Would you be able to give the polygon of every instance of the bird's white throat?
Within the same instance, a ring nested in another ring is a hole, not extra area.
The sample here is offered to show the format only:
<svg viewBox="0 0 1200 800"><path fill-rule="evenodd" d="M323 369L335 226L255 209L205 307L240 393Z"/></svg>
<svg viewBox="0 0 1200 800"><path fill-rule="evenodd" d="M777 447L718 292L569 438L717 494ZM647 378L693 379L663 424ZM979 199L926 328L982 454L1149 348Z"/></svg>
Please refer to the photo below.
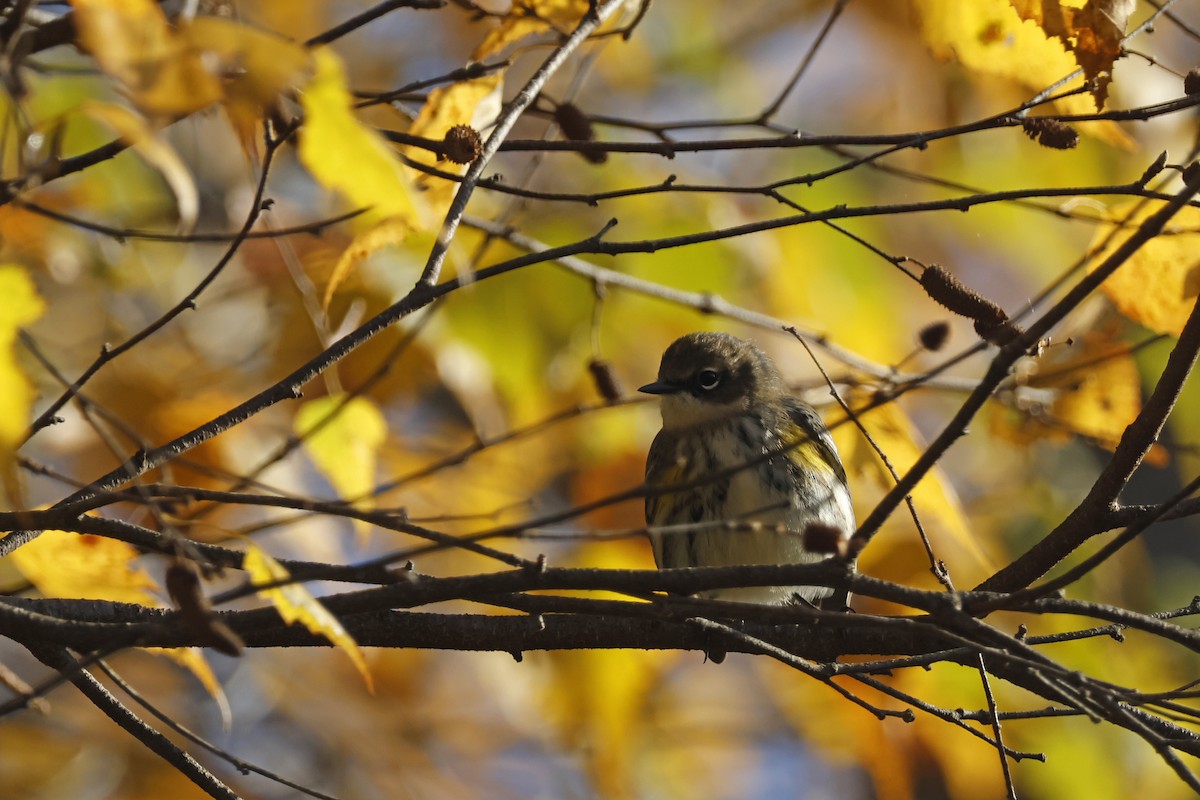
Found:
<svg viewBox="0 0 1200 800"><path fill-rule="evenodd" d="M661 411L664 430L681 430L728 419L745 411L745 400L724 404L700 400L689 393L680 393L661 396Z"/></svg>

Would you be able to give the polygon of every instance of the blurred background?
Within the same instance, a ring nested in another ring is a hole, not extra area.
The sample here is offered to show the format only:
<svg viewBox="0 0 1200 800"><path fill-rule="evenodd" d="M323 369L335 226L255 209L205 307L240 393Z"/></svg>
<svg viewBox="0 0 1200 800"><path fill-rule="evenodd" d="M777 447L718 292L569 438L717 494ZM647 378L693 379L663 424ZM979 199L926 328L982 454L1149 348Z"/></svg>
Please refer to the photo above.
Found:
<svg viewBox="0 0 1200 800"><path fill-rule="evenodd" d="M852 405L903 376L961 360L863 420L901 473L948 421L989 361L970 323L935 305L912 276L937 263L1014 316L1040 309L1076 279L1085 256L1137 199L1088 188L1135 182L1161 151L1180 164L1196 144L1196 114L1188 109L1145 120L1081 124L1074 149L1043 147L1013 126L940 137L814 181L875 147L766 147L658 154L613 152L600 164L572 152L502 151L484 175L538 197L479 188L449 254L445 277L466 275L524 252L470 224L494 219L549 247L580 241L616 220L607 240L633 242L716 231L818 209L902 205L1010 190L1080 190L959 210L897 211L774 229L586 262L637 280L604 288L565 265L543 263L467 285L383 332L307 386L302 402L280 404L172 462L154 480L223 489L250 475L263 490L405 509L412 521L461 535L523 522L639 486L659 412L631 389L654 379L662 349L683 332L716 328L754 339L833 424L862 519L891 480L833 401L817 363L770 318L818 339L816 361ZM338 650L259 650L235 659L205 651L216 687L161 655L127 651L111 664L162 711L230 752L317 791L343 798L993 798L1005 791L993 748L931 717L881 721L777 662L735 654L718 666L696 653L603 651L524 654L367 650L374 694ZM631 37L609 36L584 45L508 138L561 140L553 108L566 102L585 112L600 142L702 141L806 133L850 136L932 131L1009 113L1073 70L1071 58L1003 0L664 1L648 4ZM316 226L360 205L314 176L313 163L288 144L274 157L258 234L307 228L307 233L247 240L192 310L101 370L85 389L94 423L73 404L21 448L21 502L29 508L54 502L143 447L159 445L245 401L405 294L421 273L450 192L445 182L409 176L429 223L388 234L377 214ZM1019 386L997 397L914 495L933 548L959 588L970 588L1048 532L1083 496L1171 350L1171 336L1130 320L1099 295L1069 317ZM0 253L30 277L46 309L26 330L48 362L73 381L108 342L122 342L176 304L215 266L227 241L178 241L179 193L161 167L133 150L31 189L0 209ZM485 51L510 4L461 0L436 11L396 10L331 43L365 124L410 133L439 96L420 86L385 104L377 96L450 73L475 60L510 63L494 91L455 121L480 124L541 65L556 38L550 29ZM0 718L0 798L188 798L200 792L67 688L48 696L49 708ZM1190 796L1154 752L1126 732L1080 719L1047 717L1007 725L1009 746L1048 757L1013 766L1021 798ZM113 136L87 103L127 104L130 96L81 52L66 45L32 55L6 99L5 176L28 173L30 163L89 152ZM290 511L196 504L171 510L180 528L203 542L251 541L274 556L350 564L421 544L398 533ZM196 232L234 233L247 219L261 165L261 138L228 105L189 115L162 131L197 190ZM1145 612L1187 605L1196 593L1200 530L1189 520L1158 525L1071 591ZM1132 40L1114 69L1108 109L1142 108L1184 96L1183 75L1200 63L1200 3L1185 0ZM557 564L649 568L654 560L641 536L608 536L643 526L641 502L618 503L495 545ZM1101 678L1162 690L1194 677L1197 664L1148 637L1056 644L1051 656ZM1151 460L1129 487L1127 503L1162 502L1196 473L1200 399L1193 380ZM370 7L366 2L203 2L201 11L300 43ZM862 557L863 572L925 589L939 587L910 518L897 512ZM946 664L892 676L893 686L944 708L986 709L977 672ZM415 568L437 576L493 571L494 562L456 550L421 555ZM331 424L334 455L290 441L351 392L355 409ZM247 798L295 797L297 791L201 758ZM42 411L63 387L28 348L17 351ZM32 684L49 674L20 647L0 641L0 662ZM601 395L588 365L603 362L621 391L613 403ZM1044 702L994 681L1002 710ZM0 562L8 592L31 593L29 572ZM163 603L161 558L132 564L157 584L146 591ZM722 297L734 314L704 313L700 299L654 288ZM936 322L949 326L943 348L922 347L919 333ZM1038 635L1066 630L1064 619L1016 619ZM1087 93L1034 113L1087 113ZM528 8L572 21L579 7L545 2ZM106 511L155 528L148 512L127 504ZM1126 28L1132 32L1158 5L1140 1ZM1180 231L1195 230L1200 214L1179 217ZM52 141L30 157L29 135ZM72 8L38 4L50 16Z"/></svg>

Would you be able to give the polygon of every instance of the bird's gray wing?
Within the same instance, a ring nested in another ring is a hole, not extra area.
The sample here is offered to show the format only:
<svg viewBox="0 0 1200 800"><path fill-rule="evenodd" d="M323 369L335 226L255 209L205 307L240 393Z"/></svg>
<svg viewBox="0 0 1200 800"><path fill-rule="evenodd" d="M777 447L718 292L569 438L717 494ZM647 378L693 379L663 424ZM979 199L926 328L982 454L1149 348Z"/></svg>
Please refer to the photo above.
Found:
<svg viewBox="0 0 1200 800"><path fill-rule="evenodd" d="M845 471L830 433L816 411L810 406L797 398L789 396L784 399L784 405L790 419L817 448L823 460L833 468L836 475L844 485L847 481Z"/></svg>
<svg viewBox="0 0 1200 800"><path fill-rule="evenodd" d="M815 410L810 406L794 397L787 397L784 402L790 419L809 439L818 450L823 460L832 467L834 474L843 486L847 486L847 476L829 431ZM835 590L832 594L818 601L818 606L826 610L842 611L849 609L851 596L847 590ZM850 570L854 571L856 567L856 558L846 562ZM846 535L852 534L854 522L851 517L850 522L851 529Z"/></svg>

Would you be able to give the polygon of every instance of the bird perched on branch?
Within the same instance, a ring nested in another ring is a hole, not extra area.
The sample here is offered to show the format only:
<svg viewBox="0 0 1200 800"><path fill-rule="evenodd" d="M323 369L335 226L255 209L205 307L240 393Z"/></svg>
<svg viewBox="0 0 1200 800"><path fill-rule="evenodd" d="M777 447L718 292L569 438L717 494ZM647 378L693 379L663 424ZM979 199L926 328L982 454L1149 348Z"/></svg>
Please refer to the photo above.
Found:
<svg viewBox="0 0 1200 800"><path fill-rule="evenodd" d="M769 357L752 343L724 333L693 333L676 340L664 353L656 381L641 387L639 391L661 396L662 428L650 448L646 469L646 519L658 568L813 563L829 557L845 545L856 526L845 472L829 432L814 409L791 394ZM805 601L842 611L847 605L848 594L817 586L753 586L719 589L702 593L706 597L776 605Z"/></svg>

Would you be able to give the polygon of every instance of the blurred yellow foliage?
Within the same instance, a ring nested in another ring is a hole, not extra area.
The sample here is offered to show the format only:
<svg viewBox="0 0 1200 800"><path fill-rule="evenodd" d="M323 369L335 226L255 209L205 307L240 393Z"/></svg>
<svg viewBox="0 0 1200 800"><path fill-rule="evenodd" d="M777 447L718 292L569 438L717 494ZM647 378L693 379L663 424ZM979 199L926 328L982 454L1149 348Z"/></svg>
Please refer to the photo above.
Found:
<svg viewBox="0 0 1200 800"><path fill-rule="evenodd" d="M374 222L389 217L399 217L413 227L420 227L421 208L396 154L380 135L359 121L352 112L352 99L346 88L341 62L330 49L315 50L316 72L300 97L307 120L300 138L300 160L319 183L342 194L357 207L369 209L368 218Z"/></svg>
<svg viewBox="0 0 1200 800"><path fill-rule="evenodd" d="M651 567L639 497L578 514L578 507L636 491L659 419L651 402L632 402L669 342L692 329L729 329L762 345L833 426L861 518L896 482L879 453L833 404L809 357L783 328L794 323L853 408L911 376L921 384L859 420L897 473L909 471L996 354L956 319L946 342L914 349L917 332L943 317L913 277L938 262L1015 317L1080 277L1072 266L1093 236L1114 246L1159 204L1118 203L1102 221L1089 211L1144 171L1145 152L1188 152L1195 130L1180 81L1195 43L1168 14L1132 45L1156 60L1124 58L1112 99L1149 124L1101 123L1071 152L1031 146L1002 115L1082 67L1094 78L1110 71L1126 19L1104 30L1078 0L911 0L907 3L624 4L628 31L609 26L566 60L496 154L451 241L444 298L367 339L303 387L316 399L295 403L279 380L324 359L322 349L413 290L464 169L439 150L456 124L487 138L498 111L587 13L587 0L483 0L430 9L391 4L241 2L186 4L77 0L70 15L83 56L37 44L66 24L42 25L56 4L31 4L10 45L0 219L0 345L0 455L10 484L18 445L29 505L51 504L91 479L179 437L186 450L142 477L179 533L229 548L252 536L243 571L197 562L196 577L219 606L252 579L264 601L340 648L250 649L237 661L172 650L220 701L221 681L231 686L233 732L173 666L154 658L130 680L168 712L251 761L332 797L555 795L713 799L815 796L989 800L1006 792L995 748L945 719L881 720L815 680L762 656L733 654L721 665L672 651L465 652L361 648L316 595L281 566L284 557L342 564L414 558L419 575L489 581L498 560L399 531L353 541L346 525L304 512L304 500L327 492L450 536L473 537L516 557L611 569ZM920 482L911 496L935 552L961 590L1052 529L1091 482L1102 456L1077 441L1111 447L1141 406L1135 325L1073 318L1075 343L1023 359L986 412ZM47 721L19 711L0 720L0 796L186 797L195 788L68 690L54 692ZM1005 720L1006 743L1050 756L1047 764L1013 764L1020 797L1186 797L1191 790L1126 731L1080 718ZM1188 208L1103 287L1129 321L1175 335L1199 296L1198 213ZM129 545L51 530L9 559L42 592L156 605L156 589ZM1187 536L1158 536L1128 549L1071 591L1135 611L1187 603L1194 579ZM1072 671L1153 693L1188 682L1196 659L1129 631L1127 645L1102 637L1032 647ZM900 505L859 560L863 574L941 593L910 516ZM877 677L949 714L987 708L976 668L943 662ZM86 372L103 346L151 334L99 370L55 424L22 443L37 391L53 396L62 386L14 340L25 329L68 382ZM561 135L562 107L575 108L613 148L603 166L529 142ZM507 600L484 594L396 616L414 623L492 625ZM230 245L262 173L256 150L265 126L287 137L272 161L253 238ZM1025 624L1030 636L1078 631L1088 620L1004 611L985 618L998 640ZM860 595L848 625L950 625ZM1098 98L1081 79L1051 90L1079 92L1031 113L1094 113ZM204 764L246 798L284 794L213 760ZM32 686L45 676L17 642L1 641L0 658ZM993 680L1001 711L1040 709L1050 700ZM570 257L506 269L528 252L511 230ZM916 706L839 675L837 683L888 710ZM1145 470L1150 495L1168 496L1188 451L1174 447L1171 480ZM1194 441L1197 422L1185 399L1169 421L1177 442ZM599 360L620 380L606 406L587 366ZM152 527L141 509L121 500L102 513ZM1153 380L1163 346L1138 350L1142 377ZM987 193L1038 187L1069 187L1012 202ZM197 236L172 236L177 204L196 222ZM330 199L366 215L330 224ZM136 146L117 156L101 119ZM463 63L487 65L487 76L457 81ZM245 417L238 406L265 396L268 406ZM237 503L188 497L211 488ZM795 216L828 211L831 226ZM1097 0L1088 9L1121 11L1121 3Z"/></svg>
<svg viewBox="0 0 1200 800"><path fill-rule="evenodd" d="M1140 374L1127 344L1114 339L1111 332L1088 332L1071 347L1056 347L1040 359L1030 361L1020 372L1018 385L1006 394L1007 404L993 404L991 418L993 432L1019 444L1026 445L1042 440L1064 443L1080 435L1109 450L1114 448L1127 427L1136 417L1141 408Z"/></svg>
<svg viewBox="0 0 1200 800"><path fill-rule="evenodd" d="M101 68L121 84L138 110L160 121L188 114L221 100L227 101L237 123L246 125L263 108L272 105L282 92L297 85L309 63L308 51L292 41L225 19L203 16L175 27L169 24L160 5L149 0L73 0L80 44L94 57Z"/></svg>
<svg viewBox="0 0 1200 800"><path fill-rule="evenodd" d="M122 84L138 107L148 115L171 117L189 113L217 101L222 93L219 76L208 69L197 53L190 52L187 42L168 23L160 5L149 0L74 0L75 20L80 43L105 71Z"/></svg>
<svg viewBox="0 0 1200 800"><path fill-rule="evenodd" d="M295 432L301 440L305 451L343 499L354 502L361 507L369 509L372 504L371 491L375 484L378 452L387 438L387 423L377 406L364 396L331 395L304 403L294 416ZM355 524L361 539L370 528L357 520Z"/></svg>
<svg viewBox="0 0 1200 800"><path fill-rule="evenodd" d="M957 61L975 73L998 76L1016 81L1038 92L1054 85L1078 69L1080 65L1060 40L1033 22L1023 22L1010 0L977 0L964 4L956 0L912 0L926 44L939 59ZM1111 121L1081 124L1081 129L1112 145L1131 149L1133 144L1128 135ZM1102 104L1104 98L1085 93L1062 97L1054 103L1064 114L1093 114ZM1065 88L1082 82L1082 77Z"/></svg>
<svg viewBox="0 0 1200 800"><path fill-rule="evenodd" d="M1168 224L1163 235L1155 238L1141 247L1102 284L1103 290L1121 313L1135 322L1157 333L1178 336L1200 297L1200 210L1186 205ZM1094 246L1108 242L1094 259L1093 264L1099 264L1125 241L1135 227L1162 207L1156 200L1140 203L1132 201L1109 208L1108 218L1111 222L1098 228Z"/></svg>
<svg viewBox="0 0 1200 800"><path fill-rule="evenodd" d="M639 796L633 770L638 758L638 743L644 735L647 705L665 673L678 659L678 654L661 651L581 650L549 653L549 659L553 666L553 679L544 685L543 698L546 716L570 745L584 755L589 776L606 798L631 798ZM625 568L629 566L628 547L591 543L580 548L573 560L574 564L603 568Z"/></svg>
<svg viewBox="0 0 1200 800"><path fill-rule="evenodd" d="M45 305L25 270L18 265L0 265L0 384L5 388L0 393L0 473L6 505L15 509L22 505L13 461L16 450L26 435L34 393L33 387L16 360L17 331L38 319L44 311Z"/></svg>
<svg viewBox="0 0 1200 800"><path fill-rule="evenodd" d="M398 246L404 242L412 231L412 221L408 218L399 216L386 218L356 236L338 258L331 271L324 291L322 305L327 310L337 290L363 261L382 249Z"/></svg>
<svg viewBox="0 0 1200 800"><path fill-rule="evenodd" d="M175 195L179 217L179 230L188 234L194 227L199 210L198 192L189 170L172 146L164 139L141 117L125 106L110 103L88 102L82 106L83 113L105 124L127 143L161 174Z"/></svg>
<svg viewBox="0 0 1200 800"><path fill-rule="evenodd" d="M896 482L888 465L902 477L926 450L914 426L897 403L892 402L859 414L858 419L874 443L874 447L849 421L834 422L833 435L852 483L856 505L871 507L878 497L892 489ZM967 521L953 486L941 469L934 468L918 483L911 496L936 557L947 564L954 579L965 584L973 577L981 578L993 571L992 561L980 543L977 533ZM907 510L902 507L893 514L890 526L906 528L906 536L896 545L919 563L921 547ZM870 572L875 564L895 559L894 552L877 541L863 553L863 568ZM861 407L868 398L863 393L853 393L845 398L850 408ZM894 580L911 581L916 575L897 575L893 564L887 575ZM929 562L924 559L924 571L928 572Z"/></svg>

